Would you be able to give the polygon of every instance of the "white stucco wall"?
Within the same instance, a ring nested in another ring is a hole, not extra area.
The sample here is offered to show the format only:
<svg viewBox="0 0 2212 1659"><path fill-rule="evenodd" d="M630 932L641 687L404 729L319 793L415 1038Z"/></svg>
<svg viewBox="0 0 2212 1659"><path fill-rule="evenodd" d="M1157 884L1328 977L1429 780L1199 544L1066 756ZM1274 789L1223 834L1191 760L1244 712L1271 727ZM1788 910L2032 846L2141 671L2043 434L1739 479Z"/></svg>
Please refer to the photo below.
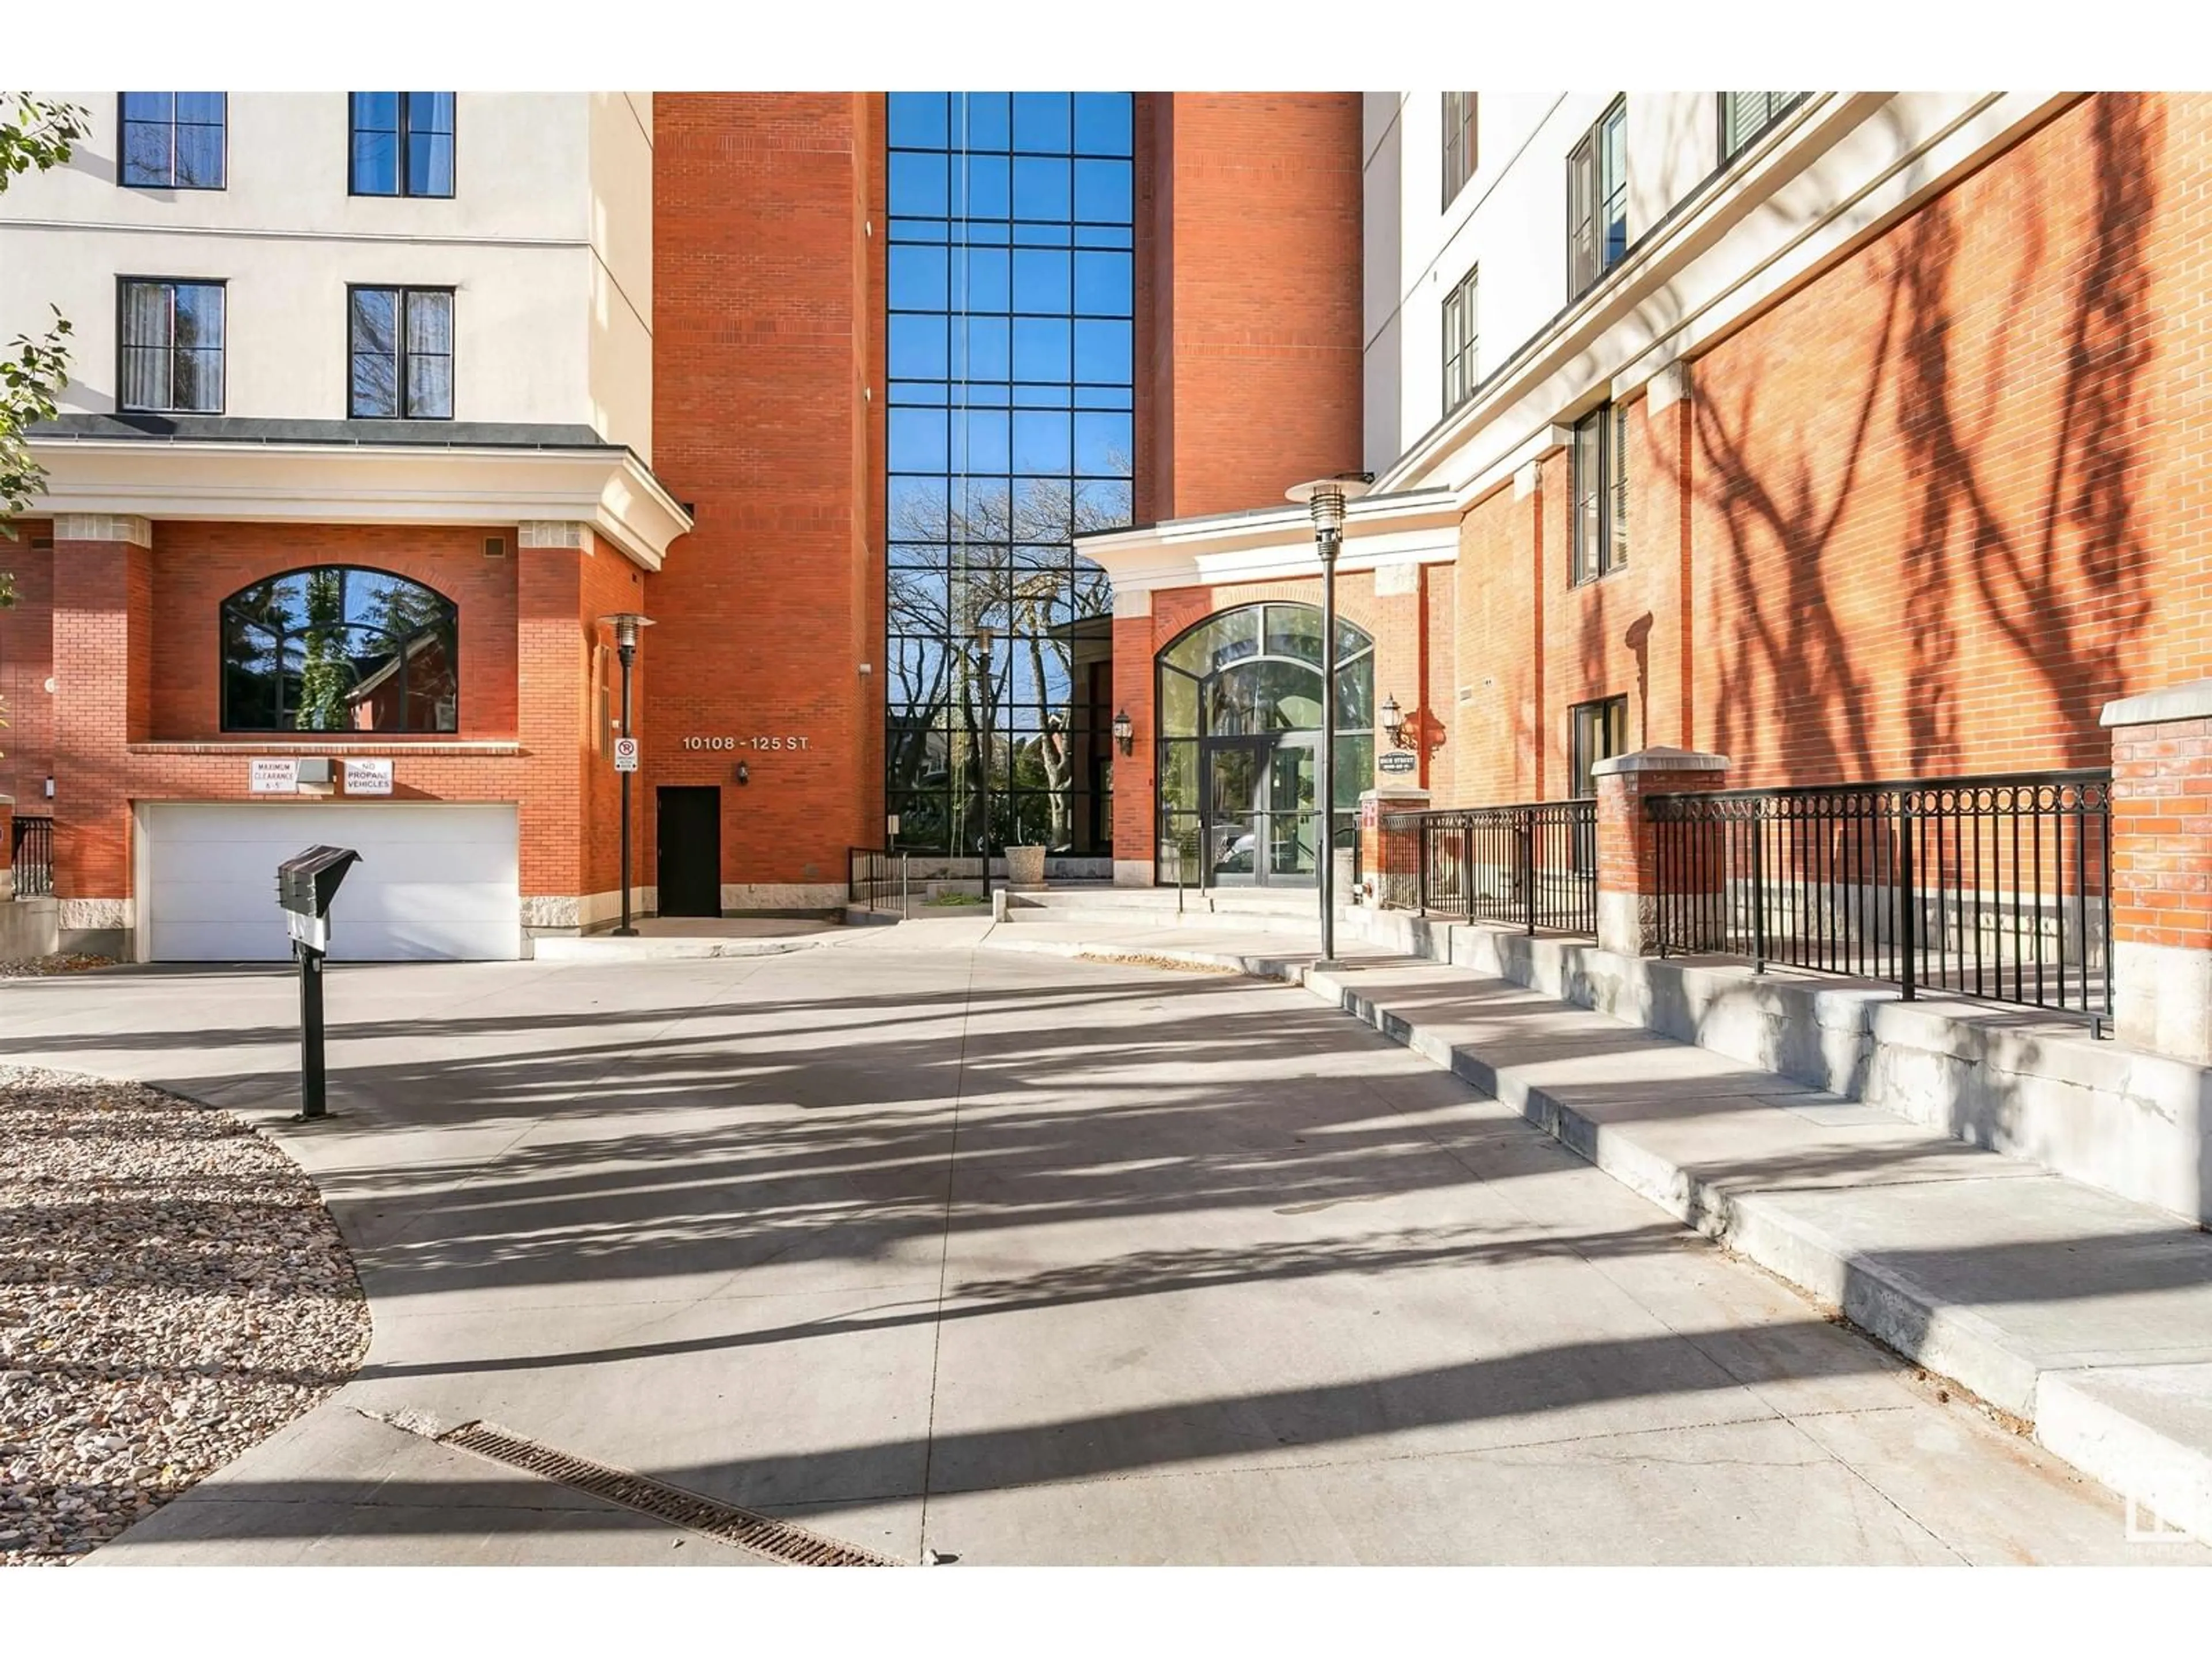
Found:
<svg viewBox="0 0 2212 1659"><path fill-rule="evenodd" d="M17 178L0 199L0 337L40 325L58 304L76 327L68 410L101 413L115 407L117 276L206 276L228 282L225 415L272 419L341 419L346 415L346 284L377 281L455 288L455 419L594 426L606 438L645 447L650 439L650 139L629 94L459 93L456 102L456 192L450 199L349 197L346 94L232 93L225 190L145 190L117 185L118 95L112 92L64 92L91 112L92 132L64 169Z"/></svg>
<svg viewBox="0 0 2212 1659"><path fill-rule="evenodd" d="M1477 172L1448 204L1442 201L1442 93L1370 94L1366 170L1368 467L1381 472L1443 416L1442 309L1444 298L1471 269L1480 266L1478 378L1488 373L1566 306L1567 156L1618 94L1601 92L1481 93L1477 107ZM1632 94L1626 100L1629 237L1632 242L1712 170L1717 157L1711 92ZM1385 262L1371 251L1378 242L1395 247L1395 259Z"/></svg>
<svg viewBox="0 0 2212 1659"><path fill-rule="evenodd" d="M610 439L627 443L650 464L652 434L653 180L652 94L648 92L596 92L589 95L589 219L592 256L588 351L592 424Z"/></svg>

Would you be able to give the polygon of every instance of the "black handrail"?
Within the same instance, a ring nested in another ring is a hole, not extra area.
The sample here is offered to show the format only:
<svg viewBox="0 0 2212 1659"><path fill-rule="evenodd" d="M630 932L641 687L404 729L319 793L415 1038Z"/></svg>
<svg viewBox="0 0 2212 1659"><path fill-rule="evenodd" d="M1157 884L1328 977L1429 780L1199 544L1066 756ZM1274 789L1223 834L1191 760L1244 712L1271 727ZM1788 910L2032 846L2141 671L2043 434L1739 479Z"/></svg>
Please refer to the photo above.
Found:
<svg viewBox="0 0 2212 1659"><path fill-rule="evenodd" d="M1423 912L1516 926L1528 934L1546 932L1595 939L1595 801L1579 799L1391 816L1388 822L1395 830L1413 825L1419 832L1419 902Z"/></svg>
<svg viewBox="0 0 2212 1659"><path fill-rule="evenodd" d="M2033 1006L2086 1020L2099 1033L2112 1017L2110 772L2085 769L1651 796L1645 805L1656 842L1660 952L1747 956L1759 970L1774 963L1896 983L1908 1000L1927 991Z"/></svg>

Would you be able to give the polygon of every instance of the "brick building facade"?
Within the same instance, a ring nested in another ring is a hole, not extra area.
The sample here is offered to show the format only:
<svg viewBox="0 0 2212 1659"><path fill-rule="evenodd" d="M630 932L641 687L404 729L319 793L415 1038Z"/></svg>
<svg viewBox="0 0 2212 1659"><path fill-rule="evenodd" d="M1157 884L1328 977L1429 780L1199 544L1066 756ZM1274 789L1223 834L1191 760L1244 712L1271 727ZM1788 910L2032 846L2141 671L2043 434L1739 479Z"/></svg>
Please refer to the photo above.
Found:
<svg viewBox="0 0 2212 1659"><path fill-rule="evenodd" d="M1416 789L1437 805L1556 799L1574 789L1573 711L1620 700L1618 744L1726 753L1731 783L1766 786L2104 763L2103 705L2212 672L2212 515L2199 457L2212 423L2206 204L2194 180L2212 146L2212 99L2193 95L1767 94L1778 113L1717 165L1639 98L1485 102L1480 159L1460 190L1437 191L1430 94L1139 94L1133 101L1133 525L1077 539L1113 581L1110 700L1132 729L1110 788L1115 879L1158 878L1158 658L1208 617L1257 602L1317 603L1311 538L1289 484L1364 468L1376 483L1347 523L1339 595L1344 617L1373 642L1371 699L1401 708L1414 770L1358 780ZM884 94L597 94L528 118L580 122L597 208L561 222L630 335L573 321L574 384L529 363L470 365L455 422L362 426L303 380L300 405L125 420L99 346L81 360L82 395L39 447L52 492L1 556L21 602L0 618L0 792L57 820L56 889L75 936L156 954L147 911L161 805L254 804L249 762L271 757L392 761L391 794L375 803L511 807L516 931L603 927L620 906L612 612L652 617L635 669L634 903L657 908L664 856L704 862L716 910L828 909L843 896L848 850L885 840L888 194ZM248 584L325 562L407 576L453 605L461 684L455 729L375 737L223 730L218 610ZM1626 131L1620 223L1595 279L1561 301L1558 227L1583 129ZM1455 394L1437 392L1437 307L1480 273L1486 314ZM503 267L427 275L459 286L460 347ZM1601 507L1576 434L1616 411ZM114 181L78 176L45 210L98 218ZM1603 574L1571 580L1589 524L1617 522ZM232 351L254 349L244 283L229 301ZM206 251L180 221L175 269ZM464 95L462 120L508 117Z"/></svg>

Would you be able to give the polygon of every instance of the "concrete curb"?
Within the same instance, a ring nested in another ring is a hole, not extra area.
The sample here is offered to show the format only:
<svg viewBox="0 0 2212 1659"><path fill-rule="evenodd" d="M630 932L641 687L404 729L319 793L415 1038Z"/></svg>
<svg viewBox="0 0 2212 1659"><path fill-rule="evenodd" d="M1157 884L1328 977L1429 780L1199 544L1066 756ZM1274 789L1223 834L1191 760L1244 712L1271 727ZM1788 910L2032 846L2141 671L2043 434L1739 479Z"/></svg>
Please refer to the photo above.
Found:
<svg viewBox="0 0 2212 1659"><path fill-rule="evenodd" d="M1192 968L1237 973L1256 978L1295 981L1304 965L1277 958L1169 946L1152 946L1073 941L1025 939L994 932L980 947L999 951L1049 955L1066 958L1105 960L1146 965L1170 963Z"/></svg>
<svg viewBox="0 0 2212 1659"><path fill-rule="evenodd" d="M532 959L539 961L596 963L682 960L774 956L819 948L834 939L835 934L795 939L611 938L604 935L540 938L532 941Z"/></svg>
<svg viewBox="0 0 2212 1659"><path fill-rule="evenodd" d="M2212 1364L2048 1367L2002 1318L1943 1300L1909 1272L1865 1256L1768 1194L1729 1192L1639 1143L1633 1129L1591 1120L1528 1079L1525 1067L1492 1065L1481 1054L1362 992L1358 980L1286 964L1281 975L1503 1103L1587 1160L1680 1220L1781 1277L1928 1370L1954 1379L1991 1404L2032 1424L2038 1442L2101 1483L2148 1506L2162 1522L2212 1543Z"/></svg>

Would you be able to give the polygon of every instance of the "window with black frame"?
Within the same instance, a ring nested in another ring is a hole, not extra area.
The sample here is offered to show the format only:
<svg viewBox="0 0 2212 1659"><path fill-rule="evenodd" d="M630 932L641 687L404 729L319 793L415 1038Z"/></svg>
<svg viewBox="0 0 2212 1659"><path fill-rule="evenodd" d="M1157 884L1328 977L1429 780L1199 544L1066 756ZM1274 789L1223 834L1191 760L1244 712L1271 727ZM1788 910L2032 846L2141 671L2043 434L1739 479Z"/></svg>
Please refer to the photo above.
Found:
<svg viewBox="0 0 2212 1659"><path fill-rule="evenodd" d="M1807 92L1721 92L1719 121L1723 162L1733 159L1809 95Z"/></svg>
<svg viewBox="0 0 2212 1659"><path fill-rule="evenodd" d="M1584 799L1595 794L1594 767L1597 762L1625 753L1626 696L1616 696L1572 706L1569 710L1570 734L1571 797Z"/></svg>
<svg viewBox="0 0 2212 1659"><path fill-rule="evenodd" d="M1445 299L1443 310L1443 412L1448 415L1472 398L1478 380L1478 270L1470 270Z"/></svg>
<svg viewBox="0 0 2212 1659"><path fill-rule="evenodd" d="M1477 92L1443 92L1443 206L1448 209L1475 172L1478 165L1478 95Z"/></svg>
<svg viewBox="0 0 2212 1659"><path fill-rule="evenodd" d="M224 399L225 289L222 283L164 278L125 277L118 283L118 407L125 412L221 413Z"/></svg>
<svg viewBox="0 0 2212 1659"><path fill-rule="evenodd" d="M344 565L296 570L251 585L225 599L220 611L222 729L228 732L285 732L449 733L458 731L458 618L453 602L426 586L388 572Z"/></svg>
<svg viewBox="0 0 2212 1659"><path fill-rule="evenodd" d="M355 418L450 419L453 410L453 289L356 286L349 289L349 415Z"/></svg>
<svg viewBox="0 0 2212 1659"><path fill-rule="evenodd" d="M1625 256L1627 242L1625 100L1617 100L1576 146L1569 157L1569 298L1578 297Z"/></svg>
<svg viewBox="0 0 2212 1659"><path fill-rule="evenodd" d="M1599 577L1626 563L1628 552L1627 426L1626 405L1607 404L1591 411L1575 422L1570 454L1571 529L1571 584L1577 585Z"/></svg>
<svg viewBox="0 0 2212 1659"><path fill-rule="evenodd" d="M220 191L226 187L227 94L219 92L124 92L119 95L120 134L118 180L125 187Z"/></svg>
<svg viewBox="0 0 2212 1659"><path fill-rule="evenodd" d="M349 191L355 195L450 198L454 194L456 94L450 92L356 92L350 94Z"/></svg>

